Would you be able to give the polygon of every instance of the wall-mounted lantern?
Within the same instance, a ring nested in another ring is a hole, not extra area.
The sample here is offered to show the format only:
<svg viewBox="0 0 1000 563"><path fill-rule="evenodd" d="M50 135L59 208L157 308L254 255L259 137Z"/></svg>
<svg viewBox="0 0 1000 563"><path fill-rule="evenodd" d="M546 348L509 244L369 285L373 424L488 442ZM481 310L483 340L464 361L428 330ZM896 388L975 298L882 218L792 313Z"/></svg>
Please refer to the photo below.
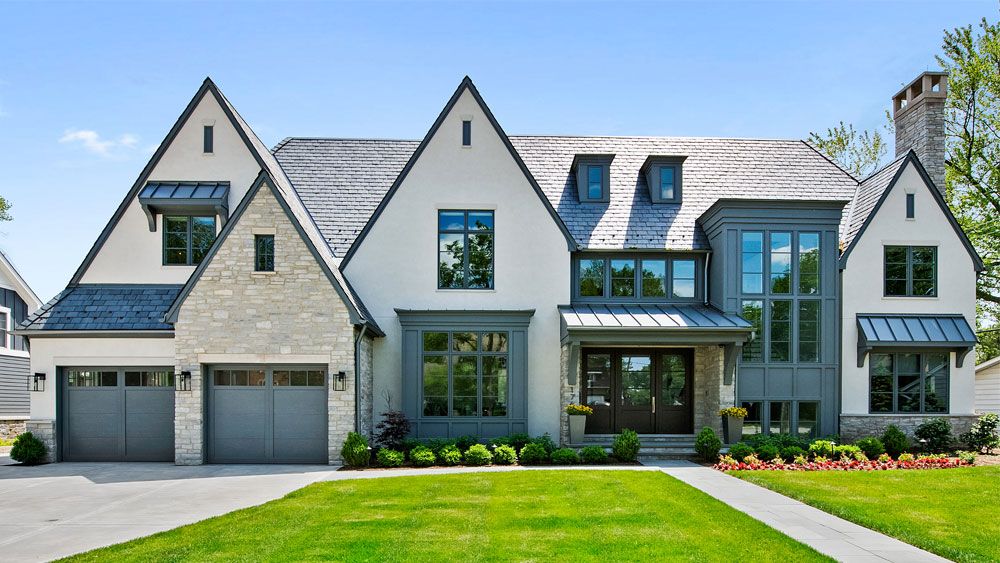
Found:
<svg viewBox="0 0 1000 563"><path fill-rule="evenodd" d="M176 387L178 391L192 391L192 385L191 381L192 375L190 371L182 371L176 381Z"/></svg>
<svg viewBox="0 0 1000 563"><path fill-rule="evenodd" d="M346 372L341 371L336 373L333 381L333 387L335 391L346 391Z"/></svg>
<svg viewBox="0 0 1000 563"><path fill-rule="evenodd" d="M44 392L45 388L46 373L34 373L32 377L31 384L31 391L38 392Z"/></svg>

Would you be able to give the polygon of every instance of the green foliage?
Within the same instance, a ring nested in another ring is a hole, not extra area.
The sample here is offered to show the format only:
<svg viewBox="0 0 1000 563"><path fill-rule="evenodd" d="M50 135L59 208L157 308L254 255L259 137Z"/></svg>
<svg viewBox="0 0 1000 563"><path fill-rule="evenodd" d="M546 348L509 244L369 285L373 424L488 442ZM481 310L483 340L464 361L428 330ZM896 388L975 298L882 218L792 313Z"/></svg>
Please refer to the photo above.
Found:
<svg viewBox="0 0 1000 563"><path fill-rule="evenodd" d="M825 133L819 134L812 131L809 135L809 142L860 180L877 170L887 152L888 146L882 135L892 137L894 133L891 118L886 110L887 124L880 130L856 132L852 124L845 124L842 120L837 126L827 129Z"/></svg>
<svg viewBox="0 0 1000 563"><path fill-rule="evenodd" d="M778 446L773 444L765 444L755 449L755 454L762 460L771 460L778 456L779 456L780 450Z"/></svg>
<svg viewBox="0 0 1000 563"><path fill-rule="evenodd" d="M702 459L708 462L714 462L717 458L722 446L721 440L710 427L706 426L700 431L695 440L695 450Z"/></svg>
<svg viewBox="0 0 1000 563"><path fill-rule="evenodd" d="M411 437L407 437L401 441L400 447L399 449L405 453L409 454L412 450L418 446L423 446L424 444L421 440Z"/></svg>
<svg viewBox="0 0 1000 563"><path fill-rule="evenodd" d="M402 452L387 448L382 448L378 450L376 457L379 466L388 468L401 466L405 460L405 456Z"/></svg>
<svg viewBox="0 0 1000 563"><path fill-rule="evenodd" d="M604 448L600 446L593 445L584 447L580 452L580 456L582 463L590 465L597 465L606 464L608 461L608 455Z"/></svg>
<svg viewBox="0 0 1000 563"><path fill-rule="evenodd" d="M813 457L833 458L835 453L835 445L833 442L825 440L816 440L809 445L808 450Z"/></svg>
<svg viewBox="0 0 1000 563"><path fill-rule="evenodd" d="M580 457L574 449L570 448L560 448L551 453L551 462L556 465L573 465L579 463Z"/></svg>
<svg viewBox="0 0 1000 563"><path fill-rule="evenodd" d="M976 462L977 452L965 451L956 451L956 455L960 461L972 465Z"/></svg>
<svg viewBox="0 0 1000 563"><path fill-rule="evenodd" d="M424 446L417 446L409 451L409 459L414 466L421 467L426 467L434 465L436 462L436 457L432 450Z"/></svg>
<svg viewBox="0 0 1000 563"><path fill-rule="evenodd" d="M350 432L345 441L341 451L341 455L345 463L351 467L364 467L369 464L371 457L371 451L365 437L355 432Z"/></svg>
<svg viewBox="0 0 1000 563"><path fill-rule="evenodd" d="M903 453L909 448L909 441L905 433L896 425L889 425L883 434L881 440L884 446L885 450L891 457L896 458Z"/></svg>
<svg viewBox="0 0 1000 563"><path fill-rule="evenodd" d="M493 456L485 445L481 444L472 444L464 454L464 461L466 465L475 466L481 466L488 465L493 461Z"/></svg>
<svg viewBox="0 0 1000 563"><path fill-rule="evenodd" d="M45 459L47 452L47 446L30 432L26 432L19 435L14 441L10 454L11 459L26 465L34 465L40 463Z"/></svg>
<svg viewBox="0 0 1000 563"><path fill-rule="evenodd" d="M493 463L496 465L511 465L516 464L518 460L516 451L511 445L498 445L493 452Z"/></svg>
<svg viewBox="0 0 1000 563"><path fill-rule="evenodd" d="M461 451L465 451L469 449L472 445L479 443L479 438L475 436L468 435L458 437L453 444Z"/></svg>
<svg viewBox="0 0 1000 563"><path fill-rule="evenodd" d="M634 431L630 429L624 429L621 433L615 436L612 445L612 454L619 460L625 462L633 462L637 461L640 445L638 434Z"/></svg>
<svg viewBox="0 0 1000 563"><path fill-rule="evenodd" d="M901 453L898 457L898 461L903 462L910 462L915 460L915 456L913 454L909 453Z"/></svg>
<svg viewBox="0 0 1000 563"><path fill-rule="evenodd" d="M409 436L411 425L409 421L401 411L390 410L386 412L382 413L383 420L376 425L374 439L375 443L384 448L389 448L397 450L403 450L403 442Z"/></svg>
<svg viewBox="0 0 1000 563"><path fill-rule="evenodd" d="M547 454L550 454L557 449L557 446L548 433L532 439L531 442L532 443L539 445L544 448Z"/></svg>
<svg viewBox="0 0 1000 563"><path fill-rule="evenodd" d="M424 445L430 449L437 455L439 456L442 449L447 446L455 446L455 440L439 438L435 438L424 441Z"/></svg>
<svg viewBox="0 0 1000 563"><path fill-rule="evenodd" d="M755 449L767 444L774 445L781 449L793 446L804 449L808 448L809 442L797 436L789 434L772 434L768 435L762 434L755 434L743 440Z"/></svg>
<svg viewBox="0 0 1000 563"><path fill-rule="evenodd" d="M462 455L460 450L454 445L445 445L440 450L437 457L442 465L451 466L459 465L462 461Z"/></svg>
<svg viewBox="0 0 1000 563"><path fill-rule="evenodd" d="M732 445L729 450L728 455L738 461L743 462L747 456L753 455L755 452L754 448L748 444L740 441L739 443Z"/></svg>
<svg viewBox="0 0 1000 563"><path fill-rule="evenodd" d="M833 459L849 460L858 459L859 454L864 454L863 450L859 447L855 445L838 445L834 447L833 454Z"/></svg>
<svg viewBox="0 0 1000 563"><path fill-rule="evenodd" d="M1000 416L993 413L989 413L981 416L975 424L971 427L969 432L963 433L959 440L981 453L987 453L996 448L1000 447L1000 438L997 434L997 430L1000 425Z"/></svg>
<svg viewBox="0 0 1000 563"><path fill-rule="evenodd" d="M530 443L525 445L520 452L519 458L522 465L530 466L531 465L538 465L549 462L550 454L543 445L535 442Z"/></svg>
<svg viewBox="0 0 1000 563"><path fill-rule="evenodd" d="M885 447L880 439L875 437L866 437L856 441L855 445L860 448L869 459L877 459L882 454L886 452Z"/></svg>
<svg viewBox="0 0 1000 563"><path fill-rule="evenodd" d="M781 449L780 452L781 457L787 462L791 463L800 457L804 457L808 454L806 450L798 446L788 446Z"/></svg>
<svg viewBox="0 0 1000 563"><path fill-rule="evenodd" d="M948 449L954 441L951 426L947 419L943 418L932 418L920 424L914 432L915 438L921 442L923 449L933 452L942 452Z"/></svg>

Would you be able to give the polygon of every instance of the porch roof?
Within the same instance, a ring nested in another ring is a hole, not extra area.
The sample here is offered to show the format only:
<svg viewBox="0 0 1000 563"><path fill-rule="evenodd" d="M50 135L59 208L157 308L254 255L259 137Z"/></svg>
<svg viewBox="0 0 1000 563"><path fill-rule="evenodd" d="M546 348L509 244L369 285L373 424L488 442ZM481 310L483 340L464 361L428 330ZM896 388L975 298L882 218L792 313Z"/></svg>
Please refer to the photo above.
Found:
<svg viewBox="0 0 1000 563"><path fill-rule="evenodd" d="M711 307L698 304L682 305L633 304L577 304L560 306L559 310L564 327L569 331L582 330L623 329L684 331L689 330L731 331L746 332L752 331L752 325L740 316L721 312Z"/></svg>
<svg viewBox="0 0 1000 563"><path fill-rule="evenodd" d="M865 356L874 348L945 348L952 349L958 353L956 365L962 367L964 358L974 347L978 341L975 333L963 315L955 314L857 314L858 334L858 367L863 367Z"/></svg>

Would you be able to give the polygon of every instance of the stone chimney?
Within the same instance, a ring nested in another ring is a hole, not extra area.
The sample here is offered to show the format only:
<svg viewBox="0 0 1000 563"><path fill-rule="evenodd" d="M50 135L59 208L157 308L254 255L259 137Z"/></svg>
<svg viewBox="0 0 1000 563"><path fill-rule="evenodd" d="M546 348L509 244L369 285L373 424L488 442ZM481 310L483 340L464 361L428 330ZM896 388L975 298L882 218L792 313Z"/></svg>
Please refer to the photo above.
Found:
<svg viewBox="0 0 1000 563"><path fill-rule="evenodd" d="M937 188L943 193L945 188L945 104L947 96L947 72L927 72L923 73L893 97L893 116L895 124L895 148L897 157L913 149Z"/></svg>

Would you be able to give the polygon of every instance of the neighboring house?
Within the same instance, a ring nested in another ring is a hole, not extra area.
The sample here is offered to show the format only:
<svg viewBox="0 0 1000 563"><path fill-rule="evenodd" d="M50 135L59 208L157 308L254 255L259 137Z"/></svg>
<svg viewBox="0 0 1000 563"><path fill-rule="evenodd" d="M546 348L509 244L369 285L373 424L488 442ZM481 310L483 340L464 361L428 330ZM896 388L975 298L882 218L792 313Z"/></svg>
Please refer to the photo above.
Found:
<svg viewBox="0 0 1000 563"><path fill-rule="evenodd" d="M467 77L420 142L373 139L288 138L269 152L210 80L205 82L140 175L63 293L22 324L17 333L32 339L32 372L51 374L54 384L32 396L32 428L48 439L58 460L174 460L181 465L209 462L336 462L347 431L369 434L385 409L402 409L419 437L549 433L569 443L565 405L580 401L594 407L586 432L596 441L625 428L688 439L704 425L720 430L719 408L739 403L750 409L746 432L792 432L813 436L864 431L898 420L908 429L921 417L947 413L960 425L973 416L973 377L963 360L973 344L975 274L980 264L920 163L943 161L943 147L917 141L938 136L937 121L915 119L926 97L909 95L909 111L896 111L900 160L861 183L803 141L660 137L507 136ZM883 246L895 277L898 247L904 248L903 295L882 274ZM870 357L901 366L885 392L882 371L869 373ZM904 369L914 355L924 367L915 381ZM944 76L925 72L914 85L932 81L944 89ZM858 337L856 324L874 323L876 333ZM900 197L914 209L912 222L896 205ZM904 351L897 325L911 328ZM924 336L912 333L912 322L926 326ZM933 402L920 390L934 383ZM890 294L867 295L885 284Z"/></svg>
<svg viewBox="0 0 1000 563"><path fill-rule="evenodd" d="M13 329L41 306L41 301L16 270L6 255L0 251L0 438L9 438L15 436L23 431L30 412L29 390L33 382L29 376L30 372L28 346L24 337L13 334Z"/></svg>
<svg viewBox="0 0 1000 563"><path fill-rule="evenodd" d="M975 408L977 412L986 413L990 412L1000 414L1000 355L975 367Z"/></svg>

